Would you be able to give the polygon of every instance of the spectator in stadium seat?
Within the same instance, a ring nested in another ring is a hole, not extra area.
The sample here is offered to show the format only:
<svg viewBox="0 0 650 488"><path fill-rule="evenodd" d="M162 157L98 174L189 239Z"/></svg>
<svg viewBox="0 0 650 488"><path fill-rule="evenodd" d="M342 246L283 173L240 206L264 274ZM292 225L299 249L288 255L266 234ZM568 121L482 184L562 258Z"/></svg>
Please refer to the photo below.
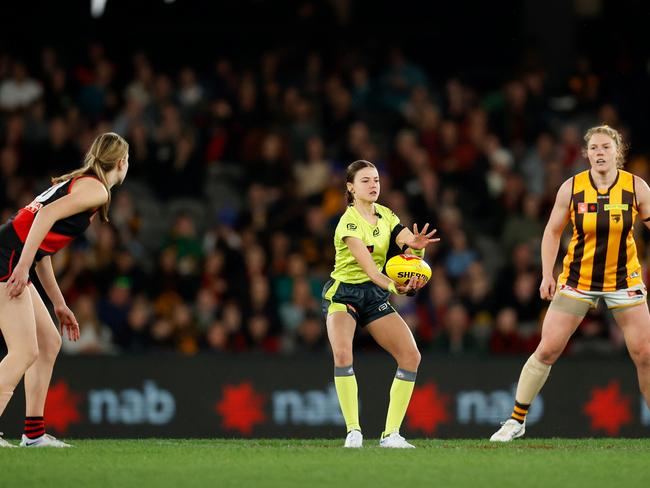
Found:
<svg viewBox="0 0 650 488"><path fill-rule="evenodd" d="M309 314L317 313L317 303L315 298L311 293L309 282L305 279L293 280L291 301L283 303L280 307L279 313L282 323L282 327L285 332L293 334L299 325L305 318Z"/></svg>
<svg viewBox="0 0 650 488"><path fill-rule="evenodd" d="M112 333L113 339L117 346L124 347L128 339L128 315L132 302L131 283L129 278L125 277L117 277L108 290L106 297L98 302L98 315L101 321L109 327Z"/></svg>
<svg viewBox="0 0 650 488"><path fill-rule="evenodd" d="M210 352L227 352L229 348L229 335L227 329L221 321L215 319L209 326L206 333L204 349Z"/></svg>
<svg viewBox="0 0 650 488"><path fill-rule="evenodd" d="M465 232L460 229L450 235L451 246L450 251L445 260L445 267L448 276L453 279L457 279L461 277L472 263L478 259L477 253L469 246Z"/></svg>
<svg viewBox="0 0 650 488"><path fill-rule="evenodd" d="M262 352L274 354L280 352L280 342L277 337L271 331L270 322L266 316L257 314L250 317L247 322L246 326L247 346L247 350L255 352Z"/></svg>
<svg viewBox="0 0 650 488"><path fill-rule="evenodd" d="M20 61L16 61L13 66L12 73L12 78L6 79L0 83L0 110L9 111L13 111L27 107L33 103L43 95L43 88L39 82L29 77L26 65Z"/></svg>
<svg viewBox="0 0 650 488"><path fill-rule="evenodd" d="M152 308L147 298L141 295L134 298L133 302L127 314L127 327L121 340L121 346L123 350L132 353L141 353L146 351L150 348L151 338L149 329L152 319Z"/></svg>
<svg viewBox="0 0 650 488"><path fill-rule="evenodd" d="M596 311L590 311L578 328L576 335L571 341L570 354L574 355L591 356L605 356L613 354L613 345L609 335L609 328L606 318L600 310Z"/></svg>
<svg viewBox="0 0 650 488"><path fill-rule="evenodd" d="M388 64L387 68L380 78L381 96L382 101L385 107L395 112L399 111L407 101L412 89L417 86L427 85L427 78L423 71L416 65L408 61L401 49L394 47L388 52Z"/></svg>
<svg viewBox="0 0 650 488"><path fill-rule="evenodd" d="M318 314L308 313L296 329L295 342L295 352L320 352L325 350L326 344L326 340L323 326Z"/></svg>
<svg viewBox="0 0 650 488"><path fill-rule="evenodd" d="M190 307L185 303L180 303L173 308L170 318L172 326L176 348L180 352L186 355L192 355L198 353L198 348L199 332L195 318Z"/></svg>
<svg viewBox="0 0 650 488"><path fill-rule="evenodd" d="M467 310L460 302L453 302L447 309L444 315L443 322L443 329L433 343L433 350L448 355L460 355L477 352L477 342L470 330L471 324Z"/></svg>
<svg viewBox="0 0 650 488"><path fill-rule="evenodd" d="M489 350L491 354L508 355L517 355L524 352L524 344L518 332L518 316L515 309L509 307L501 309L497 314L494 327L489 342Z"/></svg>
<svg viewBox="0 0 650 488"><path fill-rule="evenodd" d="M216 318L219 311L220 303L215 294L209 288L202 288L198 291L193 308L193 314L196 319L196 324L199 331L205 333L208 329L210 325Z"/></svg>
<svg viewBox="0 0 650 488"><path fill-rule="evenodd" d="M93 296L84 294L79 296L74 303L73 307L75 315L80 325L80 338L77 342L67 341L62 342L62 351L67 354L107 354L115 352L115 347L112 341L112 335L110 329L104 324L100 320L96 312L96 303Z"/></svg>
<svg viewBox="0 0 650 488"><path fill-rule="evenodd" d="M154 319L151 325L150 332L151 330L151 350L158 352L172 352L175 350L174 333L174 329L170 319L163 316L159 316Z"/></svg>
<svg viewBox="0 0 650 488"><path fill-rule="evenodd" d="M325 156L325 149L322 138L317 135L313 135L306 141L306 152L307 158L303 161L298 161L294 167L294 177L296 181L297 192L300 197L311 202L319 201L323 192L332 177L332 164Z"/></svg>

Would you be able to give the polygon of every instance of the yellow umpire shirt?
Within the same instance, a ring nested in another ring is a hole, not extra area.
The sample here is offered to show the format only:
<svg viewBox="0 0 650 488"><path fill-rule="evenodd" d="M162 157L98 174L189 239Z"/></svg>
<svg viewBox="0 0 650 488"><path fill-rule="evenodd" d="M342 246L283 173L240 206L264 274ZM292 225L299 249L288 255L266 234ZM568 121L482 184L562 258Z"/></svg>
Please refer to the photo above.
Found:
<svg viewBox="0 0 650 488"><path fill-rule="evenodd" d="M355 237L361 240L367 247L380 273L385 264L387 254L390 244L391 234L394 228L401 222L391 209L375 203L375 211L378 218L377 225L372 225L363 218L354 206L349 206L340 219L335 232L334 241L336 253L334 271L330 274L333 279L350 284L357 284L369 281L369 277L363 270L352 254L350 250L343 240L346 237Z"/></svg>

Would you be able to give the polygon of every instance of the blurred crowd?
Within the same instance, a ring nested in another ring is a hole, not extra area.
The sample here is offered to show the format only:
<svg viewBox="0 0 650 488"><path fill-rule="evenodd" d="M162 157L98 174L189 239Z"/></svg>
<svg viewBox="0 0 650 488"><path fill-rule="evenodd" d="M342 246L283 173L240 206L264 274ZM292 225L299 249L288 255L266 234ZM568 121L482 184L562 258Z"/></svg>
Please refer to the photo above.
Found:
<svg viewBox="0 0 650 488"><path fill-rule="evenodd" d="M186 354L255 351L277 354L328 350L319 294L333 266L333 231L345 205L344 167L356 159L370 160L379 167L382 187L380 201L394 210L405 225L432 223L442 240L428 249L426 258L433 268L431 283L414 298L399 297L392 299L413 331L424 354L528 354L536 347L547 304L539 299L541 236L558 187L566 178L587 167L582 156L582 135L588 126L606 123L630 135L631 131L619 113L616 84L606 83L583 57L569 76L550 85L551 74L537 65L503 77L500 86L479 89L468 79L439 77L395 47L384 52L377 63L353 56L334 63L313 51L289 58L280 48L267 51L254 64L220 56L206 69L187 65L175 70L159 69L146 52L137 52L128 61L111 59L102 43L91 43L83 59L71 60L54 48L44 48L38 57L24 59L0 50L0 216L3 222L49 185L49 178L80 166L84 153L97 133L114 130L130 142L130 172L125 185L114 192L110 225L94 222L85 236L53 258L60 286L82 329L79 343L63 342L66 354L178 351ZM624 351L622 336L605 310L591 311L568 347L571 354L610 354ZM648 156L633 139L626 169L648 180ZM639 228L636 242L646 270L648 236ZM362 329L356 343L360 350L377 349Z"/></svg>

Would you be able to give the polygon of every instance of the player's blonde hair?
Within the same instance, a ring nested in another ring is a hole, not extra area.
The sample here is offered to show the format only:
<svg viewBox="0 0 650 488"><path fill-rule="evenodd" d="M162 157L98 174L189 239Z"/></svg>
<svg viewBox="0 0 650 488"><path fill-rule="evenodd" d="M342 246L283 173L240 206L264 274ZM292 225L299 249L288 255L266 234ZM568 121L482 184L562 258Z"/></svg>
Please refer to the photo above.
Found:
<svg viewBox="0 0 650 488"><path fill-rule="evenodd" d="M125 139L116 133L108 132L100 135L94 140L84 159L84 163L82 167L71 172L51 179L53 184L68 180L83 175L93 175L97 177L106 188L108 192L108 199L106 203L102 205L100 214L103 221L108 222L108 211L111 201L111 195L107 175L111 171L116 168L119 161L126 157L128 152L129 146Z"/></svg>
<svg viewBox="0 0 650 488"><path fill-rule="evenodd" d="M346 176L346 197L348 204L352 204L354 201L354 194L347 189L347 183L353 183L356 175L358 171L364 168L368 167L377 169L373 163L365 160L357 160L352 163L347 167Z"/></svg>
<svg viewBox="0 0 650 488"><path fill-rule="evenodd" d="M585 146L583 151L585 159L587 156L587 147L592 136L596 134L602 134L611 138L616 145L616 160L617 168L622 169L625 163L625 159L628 148L627 144L623 140L621 133L617 130L605 124L593 127L587 130L584 136Z"/></svg>

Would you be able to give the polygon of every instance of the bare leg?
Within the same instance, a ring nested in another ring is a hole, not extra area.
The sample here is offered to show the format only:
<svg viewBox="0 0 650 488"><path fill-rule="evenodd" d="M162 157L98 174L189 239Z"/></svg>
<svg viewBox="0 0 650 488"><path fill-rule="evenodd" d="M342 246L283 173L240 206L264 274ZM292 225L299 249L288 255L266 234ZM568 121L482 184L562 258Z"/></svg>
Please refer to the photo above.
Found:
<svg viewBox="0 0 650 488"><path fill-rule="evenodd" d="M60 350L62 339L43 301L34 287L30 286L35 318L39 353L37 360L29 368L25 374L26 417L42 417L44 413L44 407L55 361Z"/></svg>
<svg viewBox="0 0 650 488"><path fill-rule="evenodd" d="M31 364L38 358L38 347L36 331L36 326L31 295L27 288L21 295L12 299L8 296L5 283L0 283L0 327L9 352L0 363L0 416L1 416L13 394L14 389Z"/></svg>
<svg viewBox="0 0 650 488"><path fill-rule="evenodd" d="M403 319L396 313L391 313L372 322L368 326L368 330L378 344L391 354L397 363L398 368L390 390L390 398L385 427L382 437L382 447L414 447L401 438L398 434L409 404L414 388L417 372L421 357L411 331ZM391 444L392 433L399 436L395 441L397 445Z"/></svg>
<svg viewBox="0 0 650 488"><path fill-rule="evenodd" d="M530 405L546 382L551 367L557 360L567 345L568 341L579 325L583 317L551 309L547 313L543 323L541 340L535 351L523 367L517 387L516 400L519 404Z"/></svg>
<svg viewBox="0 0 650 488"><path fill-rule="evenodd" d="M491 436L490 440L496 442L508 442L524 435L525 431L525 421L529 408L548 378L551 367L557 360L565 348L571 336L575 331L584 317L582 314L574 314L550 308L547 313L544 320L541 340L536 350L527 361L521 371L515 397L515 403L510 419L503 423L502 427Z"/></svg>
<svg viewBox="0 0 650 488"><path fill-rule="evenodd" d="M370 323L367 327L369 332L378 344L393 356L397 363L399 368L414 372L416 372L421 359L415 340L408 326L402 318L397 313L393 313L380 318Z"/></svg>
<svg viewBox="0 0 650 488"><path fill-rule="evenodd" d="M649 408L650 408L650 314L646 303L636 306L617 310L613 313L618 325L622 328L629 353L636 367L640 389Z"/></svg>
<svg viewBox="0 0 650 488"><path fill-rule="evenodd" d="M358 388L353 368L353 359L352 346L354 334L356 327L356 322L352 316L346 312L339 311L327 315L327 331L334 358L334 380L341 409L346 422L346 428L348 433L361 430L359 421L358 396Z"/></svg>

